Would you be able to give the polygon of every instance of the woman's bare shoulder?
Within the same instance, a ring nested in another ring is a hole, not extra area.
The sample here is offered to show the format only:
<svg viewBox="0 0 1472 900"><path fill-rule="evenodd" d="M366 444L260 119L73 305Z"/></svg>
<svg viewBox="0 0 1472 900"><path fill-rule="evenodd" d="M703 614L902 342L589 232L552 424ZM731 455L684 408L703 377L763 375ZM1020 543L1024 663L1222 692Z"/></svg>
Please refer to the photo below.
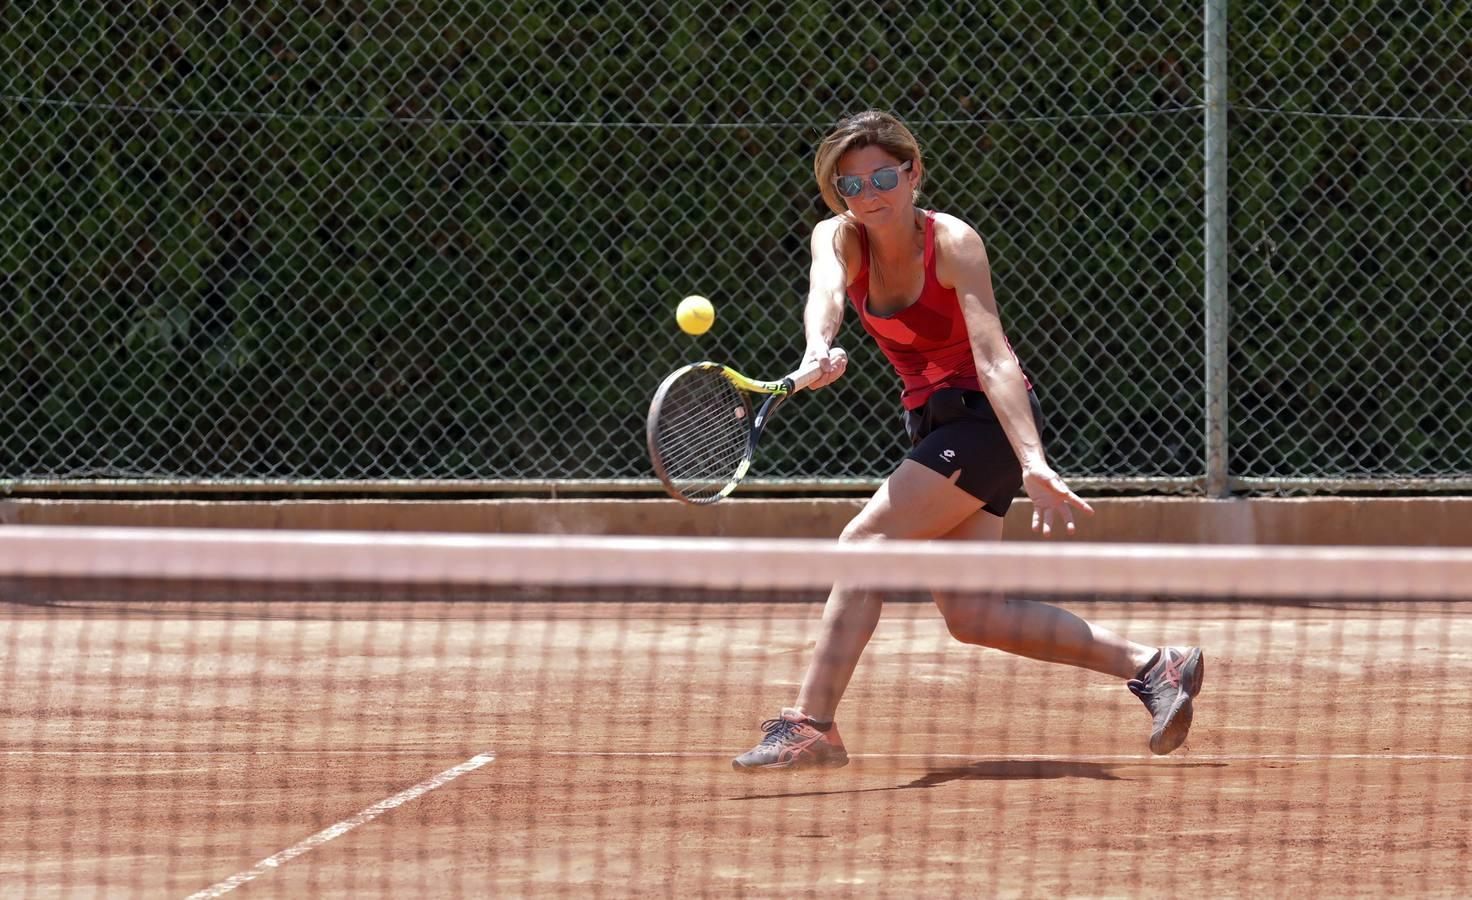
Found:
<svg viewBox="0 0 1472 900"><path fill-rule="evenodd" d="M968 243L980 241L980 236L977 230L969 223L952 214L936 211L934 215L936 237L938 242L943 241L948 245L954 248L958 248Z"/></svg>
<svg viewBox="0 0 1472 900"><path fill-rule="evenodd" d="M975 228L960 218L944 213L935 213L936 274L944 287L953 287L961 280L980 271L985 271L988 266L986 250L979 234Z"/></svg>

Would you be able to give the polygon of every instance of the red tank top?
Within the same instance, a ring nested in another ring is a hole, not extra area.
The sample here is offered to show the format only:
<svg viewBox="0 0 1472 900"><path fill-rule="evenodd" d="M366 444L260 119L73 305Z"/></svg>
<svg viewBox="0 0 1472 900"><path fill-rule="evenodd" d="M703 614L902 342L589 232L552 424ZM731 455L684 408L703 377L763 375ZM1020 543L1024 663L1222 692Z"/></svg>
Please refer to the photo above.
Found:
<svg viewBox="0 0 1472 900"><path fill-rule="evenodd" d="M862 261L861 271L848 289L848 294L858 313L862 326L874 339L902 380L901 404L908 410L922 408L932 393L942 388L952 387L968 390L981 390L968 332L955 289L941 286L936 275L934 228L934 211L926 211L924 226L924 282L917 300L889 317L871 314L867 307L869 288L869 247L866 230L859 226Z"/></svg>

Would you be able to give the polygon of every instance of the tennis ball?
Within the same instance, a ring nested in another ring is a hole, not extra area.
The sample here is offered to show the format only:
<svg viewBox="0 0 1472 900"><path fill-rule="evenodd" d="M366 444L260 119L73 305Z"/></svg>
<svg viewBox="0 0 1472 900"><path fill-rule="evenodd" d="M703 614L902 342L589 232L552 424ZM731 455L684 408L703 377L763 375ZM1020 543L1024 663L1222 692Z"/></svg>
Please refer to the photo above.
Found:
<svg viewBox="0 0 1472 900"><path fill-rule="evenodd" d="M691 295L682 299L678 305L676 315L678 325L686 334L699 335L709 330L713 323L715 315L711 302L703 296Z"/></svg>

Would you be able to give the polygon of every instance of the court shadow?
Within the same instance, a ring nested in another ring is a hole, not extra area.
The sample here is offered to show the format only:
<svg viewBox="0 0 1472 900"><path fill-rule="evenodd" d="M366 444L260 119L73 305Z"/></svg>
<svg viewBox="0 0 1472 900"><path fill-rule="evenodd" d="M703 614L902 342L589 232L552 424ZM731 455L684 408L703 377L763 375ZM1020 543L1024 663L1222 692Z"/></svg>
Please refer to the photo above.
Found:
<svg viewBox="0 0 1472 900"><path fill-rule="evenodd" d="M984 760L965 765L948 767L930 772L903 787L909 788L934 786L957 780L1044 780L1070 778L1082 778L1100 780L1127 780L1113 774L1114 764L1060 760Z"/></svg>
<svg viewBox="0 0 1472 900"><path fill-rule="evenodd" d="M830 796L931 788L954 781L1087 779L1109 781L1133 779L1115 773L1116 768L1139 768L1140 762L1131 760L1114 763L1041 759L1037 760L983 760L960 766L951 766L931 771L908 783L883 787L825 791L779 792L727 798L731 800L754 800ZM1225 763L1174 763L1169 768L1173 770L1184 768L1223 767Z"/></svg>

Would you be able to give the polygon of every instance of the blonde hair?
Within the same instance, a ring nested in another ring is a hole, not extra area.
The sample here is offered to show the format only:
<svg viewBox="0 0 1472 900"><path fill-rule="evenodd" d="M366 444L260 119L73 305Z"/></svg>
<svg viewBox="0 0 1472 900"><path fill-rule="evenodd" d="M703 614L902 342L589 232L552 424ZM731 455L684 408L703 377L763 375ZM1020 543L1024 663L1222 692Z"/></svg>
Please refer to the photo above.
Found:
<svg viewBox="0 0 1472 900"><path fill-rule="evenodd" d="M909 161L924 174L920 146L913 134L898 118L887 112L870 109L842 119L822 141L815 155L814 170L816 179L826 205L837 215L842 215L848 210L842 198L838 193L835 182L839 160L848 151L869 146L878 146L902 162ZM919 193L918 185L915 194Z"/></svg>

